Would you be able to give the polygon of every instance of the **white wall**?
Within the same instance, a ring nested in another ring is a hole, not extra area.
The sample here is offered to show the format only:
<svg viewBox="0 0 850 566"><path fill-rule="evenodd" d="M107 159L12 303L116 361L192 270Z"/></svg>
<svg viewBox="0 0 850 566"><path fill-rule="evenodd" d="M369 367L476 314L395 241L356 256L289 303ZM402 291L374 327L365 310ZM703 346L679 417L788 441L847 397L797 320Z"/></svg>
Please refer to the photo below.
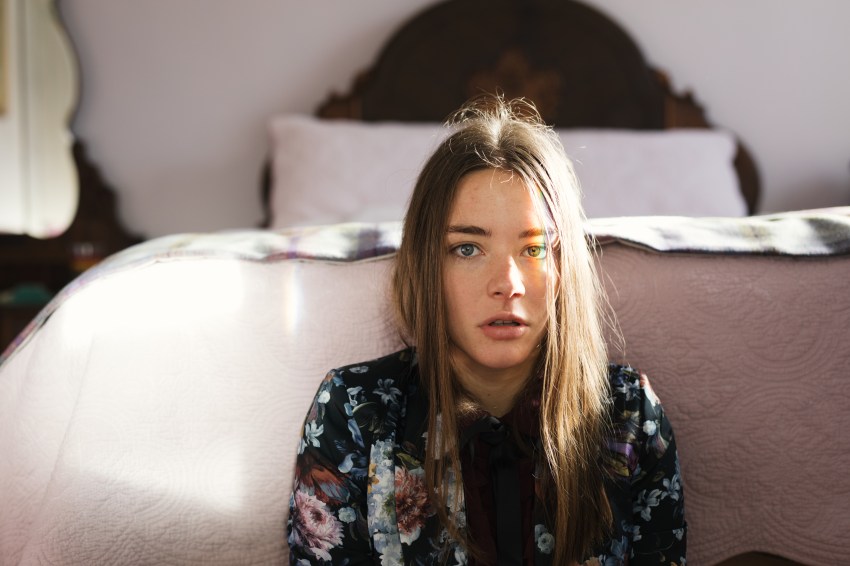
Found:
<svg viewBox="0 0 850 566"><path fill-rule="evenodd" d="M82 64L83 97L73 128L88 145L90 154L119 193L121 214L128 228L150 237L171 232L248 227L260 220L258 177L267 149L265 126L268 117L279 112L312 112L331 90L346 90L356 72L370 65L382 44L400 24L435 0L319 0L312 2L272 0L61 0L61 8ZM845 106L850 97L850 35L844 31L850 16L850 3L845 0L739 0L730 3L713 0L586 0L618 20L641 45L649 61L670 73L677 88L693 89L715 123L735 130L749 145L761 169L764 188L763 211L850 204L850 113Z"/></svg>

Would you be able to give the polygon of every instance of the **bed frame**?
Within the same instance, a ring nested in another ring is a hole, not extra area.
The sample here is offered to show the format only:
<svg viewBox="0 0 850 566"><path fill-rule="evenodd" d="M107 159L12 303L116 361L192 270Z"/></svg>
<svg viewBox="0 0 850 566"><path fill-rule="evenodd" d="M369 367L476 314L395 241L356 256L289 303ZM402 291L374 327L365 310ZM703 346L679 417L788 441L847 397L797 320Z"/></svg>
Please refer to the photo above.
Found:
<svg viewBox="0 0 850 566"><path fill-rule="evenodd" d="M524 97L534 102L547 123L562 128L609 128L651 130L674 128L712 128L703 109L689 92L682 95L674 93L665 74L648 65L639 48L623 28L599 11L575 0L448 0L429 8L410 20L386 43L373 66L358 75L349 93L331 95L316 111L319 117L379 121L443 121L466 101L482 93L503 93L507 98ZM734 163L749 214L756 213L761 188L756 165L743 143L739 142Z"/></svg>

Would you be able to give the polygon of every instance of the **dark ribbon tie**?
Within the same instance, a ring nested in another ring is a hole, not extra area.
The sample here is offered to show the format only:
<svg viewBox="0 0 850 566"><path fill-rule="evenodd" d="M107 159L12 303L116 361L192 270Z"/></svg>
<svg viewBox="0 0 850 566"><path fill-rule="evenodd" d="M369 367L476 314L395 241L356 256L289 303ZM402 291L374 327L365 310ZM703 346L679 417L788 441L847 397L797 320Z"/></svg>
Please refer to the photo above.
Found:
<svg viewBox="0 0 850 566"><path fill-rule="evenodd" d="M461 440L462 449L477 436L490 446L489 464L496 511L498 566L522 566L522 514L520 494L520 482L517 463L520 454L508 427L494 417L488 416L475 422L464 431Z"/></svg>

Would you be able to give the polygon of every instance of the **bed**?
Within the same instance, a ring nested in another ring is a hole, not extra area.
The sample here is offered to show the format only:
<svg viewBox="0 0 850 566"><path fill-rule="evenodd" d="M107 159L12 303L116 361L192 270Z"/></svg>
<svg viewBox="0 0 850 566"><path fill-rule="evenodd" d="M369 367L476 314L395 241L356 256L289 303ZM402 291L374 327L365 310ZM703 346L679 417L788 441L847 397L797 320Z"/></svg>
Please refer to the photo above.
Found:
<svg viewBox="0 0 850 566"><path fill-rule="evenodd" d="M682 462L690 534L689 564L785 564L773 554L804 564L840 564L850 553L848 503L850 455L837 444L850 423L845 390L850 302L844 283L850 274L850 207L753 217L758 201L757 173L743 145L727 131L686 141L675 134L713 133L692 97L673 95L662 75L646 66L629 35L603 15L579 3L455 0L431 8L402 27L348 94L330 96L315 116L270 116L271 153L264 195L269 229L170 235L127 248L72 281L0 357L0 564L277 564L286 562L285 525L296 444L306 408L327 369L384 354L402 346L387 305L387 282L401 231L397 216L414 169L442 133L438 123L472 93L500 89L508 97L528 95L566 138L580 131L573 153L600 139L651 145L636 152L642 156L669 142L715 149L727 182L722 190L737 213L672 215L661 212L614 218L595 212L586 229L595 242L601 272L625 339L623 348L611 346L612 359L626 360L648 372L675 426ZM406 165L367 181L399 191L396 201L364 191L337 210L309 206L322 184L347 186L371 171L359 169L365 158L342 157L330 149L337 145ZM407 157L387 159L385 152L404 145ZM590 176L582 179L588 200L596 190ZM673 202L677 185L661 189ZM686 198L687 205L702 206L707 202ZM345 177L322 176L345 168ZM485 32L469 33L472 20ZM450 38L461 31L468 45Z"/></svg>

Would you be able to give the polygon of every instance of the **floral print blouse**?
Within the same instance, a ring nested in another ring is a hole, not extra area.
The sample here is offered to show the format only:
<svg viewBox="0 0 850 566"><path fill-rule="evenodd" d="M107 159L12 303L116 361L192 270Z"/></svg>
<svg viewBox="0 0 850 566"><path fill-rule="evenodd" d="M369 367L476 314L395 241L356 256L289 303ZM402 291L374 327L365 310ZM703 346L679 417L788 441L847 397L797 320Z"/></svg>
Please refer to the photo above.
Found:
<svg viewBox="0 0 850 566"><path fill-rule="evenodd" d="M326 376L307 415L299 447L287 529L291 565L429 565L433 564L464 565L468 562L462 546L450 539L429 502L422 465L427 434L427 399L421 391L415 351L407 349L376 360L333 370ZM609 472L604 484L615 521L609 539L583 561L585 566L642 565L646 564L685 565L686 527L678 459L672 430L646 376L628 367L610 364L609 375L612 398L613 437L609 439L605 462ZM534 507L534 565L551 565L555 536L546 522L542 502ZM466 517L463 499L449 501L449 514L463 526Z"/></svg>

